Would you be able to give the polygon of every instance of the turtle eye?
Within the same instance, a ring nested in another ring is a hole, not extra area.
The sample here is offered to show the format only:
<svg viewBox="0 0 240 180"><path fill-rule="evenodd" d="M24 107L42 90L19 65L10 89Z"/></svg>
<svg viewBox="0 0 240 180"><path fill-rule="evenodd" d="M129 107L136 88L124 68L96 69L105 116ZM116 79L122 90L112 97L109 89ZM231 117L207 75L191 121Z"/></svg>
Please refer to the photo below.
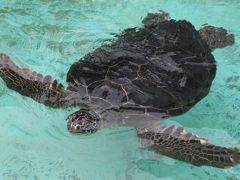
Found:
<svg viewBox="0 0 240 180"><path fill-rule="evenodd" d="M80 128L79 124L76 128L77 128L78 131Z"/></svg>

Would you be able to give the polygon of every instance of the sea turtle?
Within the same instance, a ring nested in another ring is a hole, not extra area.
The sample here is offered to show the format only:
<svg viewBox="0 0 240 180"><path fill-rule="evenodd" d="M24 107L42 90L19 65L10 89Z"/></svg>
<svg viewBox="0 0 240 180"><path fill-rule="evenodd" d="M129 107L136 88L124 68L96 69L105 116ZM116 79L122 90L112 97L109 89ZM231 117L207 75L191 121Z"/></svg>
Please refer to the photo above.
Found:
<svg viewBox="0 0 240 180"><path fill-rule="evenodd" d="M211 26L206 26L197 31L191 23L185 20L172 20L167 12L161 13L150 13L144 18L142 27L126 29L109 44L102 45L76 62L72 64L67 74L68 89L64 89L63 85L54 80L49 76L45 76L27 69L18 67L6 54L0 54L0 75L8 87L45 105L55 108L66 108L72 106L80 106L80 110L70 115L67 120L67 129L73 133L92 133L103 127L124 126L131 126L135 128L138 136L143 144L154 149L161 154L199 166L205 165L222 168L232 166L240 163L240 151L236 148L227 148L211 144L205 139L185 131L182 127L172 126L162 126L158 125L160 119L181 114L187 111L208 94L212 82L216 72L216 63L211 51L217 48L221 48L234 43L234 36L224 29Z"/></svg>

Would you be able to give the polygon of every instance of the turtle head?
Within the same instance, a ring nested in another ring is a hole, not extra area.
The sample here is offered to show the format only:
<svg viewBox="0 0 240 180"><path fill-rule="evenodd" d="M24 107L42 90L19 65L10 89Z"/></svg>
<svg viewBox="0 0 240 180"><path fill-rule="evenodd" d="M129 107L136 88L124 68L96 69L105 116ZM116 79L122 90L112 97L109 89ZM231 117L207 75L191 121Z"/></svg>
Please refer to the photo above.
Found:
<svg viewBox="0 0 240 180"><path fill-rule="evenodd" d="M100 119L98 115L94 112L89 110L82 109L82 110L74 112L74 113L68 116L67 121L67 127L69 131L69 132L74 133L90 133L94 132L98 130L100 126Z"/></svg>
<svg viewBox="0 0 240 180"><path fill-rule="evenodd" d="M221 27L216 27L208 25L209 26L205 26L199 30L199 33L202 38L203 39L205 40L211 50L213 50L217 48L223 48L230 45L233 45L235 41L234 35L232 34L228 34L227 30Z"/></svg>

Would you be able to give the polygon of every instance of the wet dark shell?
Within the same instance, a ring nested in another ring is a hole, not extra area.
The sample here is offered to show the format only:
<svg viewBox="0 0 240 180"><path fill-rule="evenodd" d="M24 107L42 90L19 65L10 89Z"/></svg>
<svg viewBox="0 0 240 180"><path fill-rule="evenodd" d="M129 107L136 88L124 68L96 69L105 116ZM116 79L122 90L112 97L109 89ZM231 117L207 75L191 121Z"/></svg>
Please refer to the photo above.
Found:
<svg viewBox="0 0 240 180"><path fill-rule="evenodd" d="M196 103L207 95L216 72L216 64L209 48L204 40L200 36L191 23L184 21L179 21L172 20L159 23L151 27L145 27L138 29L134 28L125 30L111 45L103 45L85 56L77 62L72 65L67 76L67 81L79 89L80 93L85 93L79 88L79 84L87 86L87 94L92 97L98 97L104 99L114 105L124 108L146 107L148 112L159 111L174 115L182 113L188 110Z"/></svg>

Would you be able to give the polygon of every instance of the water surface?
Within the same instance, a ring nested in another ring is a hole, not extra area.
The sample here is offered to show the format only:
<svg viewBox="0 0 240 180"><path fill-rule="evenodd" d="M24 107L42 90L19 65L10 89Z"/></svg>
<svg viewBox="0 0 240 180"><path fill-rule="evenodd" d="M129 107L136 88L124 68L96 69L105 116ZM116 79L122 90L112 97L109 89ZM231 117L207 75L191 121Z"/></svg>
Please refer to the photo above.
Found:
<svg viewBox="0 0 240 180"><path fill-rule="evenodd" d="M126 28L140 26L142 18L149 12L157 12L161 9L169 12L173 19L186 19L192 22L198 30L205 23L217 26L222 26L236 35L236 45L223 49L214 51L214 55L218 63L218 71L209 95L186 114L166 120L163 124L174 124L186 127L190 131L200 135L219 145L240 147L240 50L239 46L240 38L240 27L239 23L240 11L240 2L236 0L168 0L73 0L36 0L31 2L27 0L1 0L0 13L0 51L10 55L20 67L28 67L43 74L51 75L61 82L66 85L65 80L67 71L71 64L88 52L104 43L110 42L114 35ZM159 155L145 148L139 143L134 130L130 128L104 129L90 136L71 135L67 132L65 119L74 109L65 110L51 109L35 102L29 98L24 97L6 87L0 79L0 122L1 126L0 137L1 148L0 153L0 179L78 179L121 180L125 179L134 180L152 180L159 179L166 180L181 179L185 180L212 179L227 179L231 180L240 179L240 166L224 170L210 167L197 167Z"/></svg>

